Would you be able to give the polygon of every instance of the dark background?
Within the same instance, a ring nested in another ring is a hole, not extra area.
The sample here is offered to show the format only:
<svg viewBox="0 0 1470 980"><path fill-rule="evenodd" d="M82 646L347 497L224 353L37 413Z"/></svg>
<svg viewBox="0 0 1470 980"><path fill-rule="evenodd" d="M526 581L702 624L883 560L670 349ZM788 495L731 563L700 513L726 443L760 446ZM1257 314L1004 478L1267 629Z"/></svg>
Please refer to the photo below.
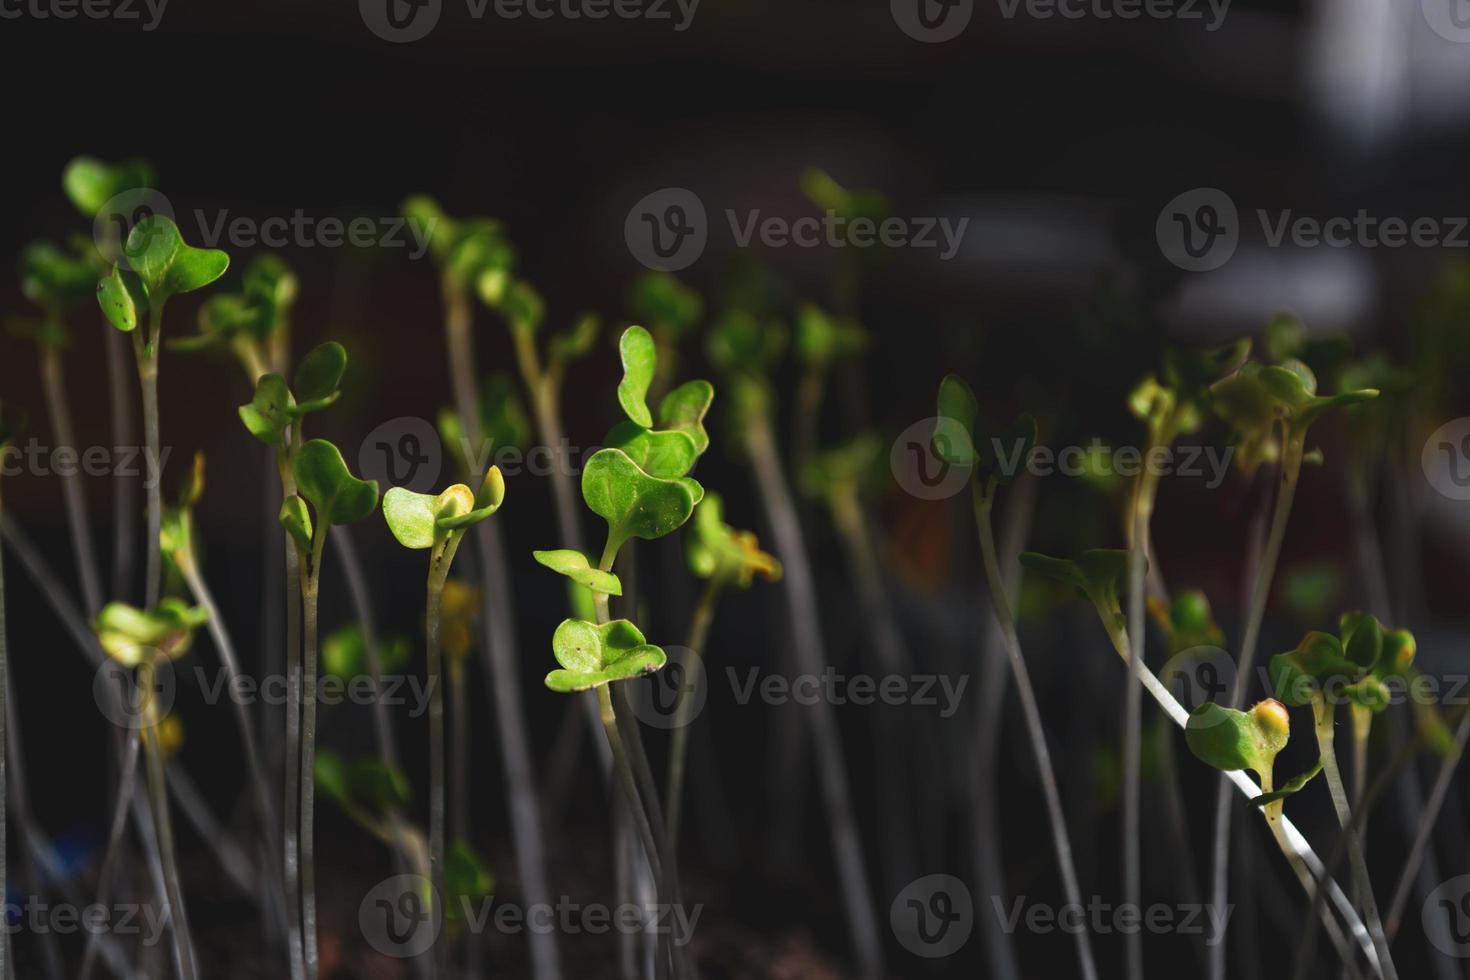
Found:
<svg viewBox="0 0 1470 980"><path fill-rule="evenodd" d="M1393 17L1394 44L1372 29L1354 34L1348 5L1233 3L1220 31L1196 22L1006 19L985 1L960 39L925 45L903 35L883 3L704 0L687 32L665 22L474 21L453 1L429 39L391 46L369 33L351 2L173 3L156 32L109 21L0 20L0 81L6 93L2 253L87 228L59 191L60 170L74 154L150 158L190 240L188 214L390 216L409 192L433 193L451 214L501 217L559 327L586 309L625 323L625 288L641 270L622 241L623 216L636 199L666 185L694 189L716 223L709 250L681 278L715 299L733 250L720 211L808 214L798 175L818 165L848 186L883 190L901 215L971 215L964 251L949 263L923 252L893 253L869 272L860 313L873 336L864 374L875 427L886 436L931 413L935 379L950 369L985 381L981 399L1004 413L1040 389L1052 400L1052 439L1135 438L1121 396L1154 363L1159 339L1211 339L1255 330L1280 306L1297 306L1312 324L1403 352L1408 323L1456 253L1448 249L1274 251L1249 248L1208 286L1164 261L1152 236L1163 203L1193 186L1220 186L1240 205L1312 214L1451 215L1470 212L1464 185L1469 48L1435 37L1417 16ZM449 400L437 290L430 259L320 247L282 252L301 277L296 352L330 337L346 342L353 358L341 404L313 420L312 432L338 441L352 466L362 437L383 420L432 414ZM798 977L841 966L844 941L819 805L810 799L798 864L762 862L768 817L766 719L727 701L711 705L738 859L693 834L690 873L720 941L793 955ZM201 507L210 578L250 669L258 661L262 455L233 417L249 390L232 363L165 354L162 420L174 474L196 448L209 453L209 490ZM38 817L52 833L98 833L105 811L104 721L92 708L89 670L10 562L11 649ZM957 665L979 633L981 592L964 508L913 501L889 486L875 500L890 570L922 662ZM555 545L549 485L529 475L512 480L504 518L512 554L525 695L540 760L556 737L563 701L539 685L563 597L528 551ZM1231 631L1248 500L1184 486L1161 504L1156 541L1172 574L1210 589ZM420 564L375 519L351 531L369 565L381 629L418 636ZM1089 649L1057 649L1035 667L1048 716L1078 711L1079 688L1121 694L1121 680L1085 617L1071 627ZM220 811L230 812L240 771L230 719L181 698L191 735L183 759ZM1044 483L1037 546L1118 545L1115 514L1083 488ZM763 586L724 605L712 646L730 663L759 664L785 624L778 589ZM1351 569L1331 476L1307 474L1284 564L1315 559ZM351 921L351 890L384 855L323 805L324 923ZM507 891L515 887L490 720L477 678L475 825ZM1450 622L1462 609L1464 531L1444 523L1414 566L1423 624ZM108 444L100 321L81 315L66 369L82 444ZM572 375L566 409L572 443L594 446L615 417L616 355L607 343ZM6 478L6 503L69 580L72 562L54 479ZM1013 885L1039 898L1057 889L1033 792L1004 816ZM834 661L855 657L862 635L832 533L812 522ZM554 891L600 873L604 797L592 778L582 780ZM759 250L796 296L829 302L838 253ZM1111 810L1074 831L1089 893L1116 894ZM733 524L761 526L744 464L716 450L698 475L725 495ZM0 340L0 393L45 421L29 343ZM874 797L863 712L842 712L867 837ZM974 975L982 965L979 938L944 966L924 965L890 943L896 975ZM220 951L230 948L228 900L204 889L195 912ZM513 368L502 324L480 312L480 369ZM1071 969L1069 944L1020 935L1023 962ZM679 642L685 614L653 603L650 639ZM948 815L952 872L968 878L968 841L958 812ZM341 579L328 569L323 629L349 616ZM106 480L87 485L98 543L109 541ZM365 742L365 711L323 736L344 750ZM1029 782L1024 742L1007 734L1004 778ZM870 424L833 408L822 422L828 443ZM169 335L192 333L193 297L170 303ZM1177 937L1150 943L1159 965L1191 961ZM424 758L421 725L403 724L407 758ZM15 284L0 284L0 311L25 310ZM1207 839L1209 780L1200 780L1200 841ZM1365 35L1393 55L1375 70ZM1116 938L1098 941L1104 962L1120 960ZM345 897L333 904L333 867L342 867ZM650 596L664 579L649 566Z"/></svg>

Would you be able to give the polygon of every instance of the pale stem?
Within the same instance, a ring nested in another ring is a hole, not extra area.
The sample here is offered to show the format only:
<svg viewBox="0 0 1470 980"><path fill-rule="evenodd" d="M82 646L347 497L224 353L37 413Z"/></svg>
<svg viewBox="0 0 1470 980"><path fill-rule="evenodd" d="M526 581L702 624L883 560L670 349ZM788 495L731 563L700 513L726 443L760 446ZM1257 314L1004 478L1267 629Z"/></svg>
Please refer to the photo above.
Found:
<svg viewBox="0 0 1470 980"><path fill-rule="evenodd" d="M61 470L63 497L84 604L89 615L95 615L102 607L102 586L93 541L91 523L88 515L80 469L72 467ZM41 344L41 371L45 396L57 445L79 454L63 377L60 352L51 344Z"/></svg>
<svg viewBox="0 0 1470 980"><path fill-rule="evenodd" d="M688 743L688 730L694 705L690 695L694 681L704 670L704 653L720 590L719 582L712 577L707 583L692 613L687 642L688 655L676 701L666 783L665 821L671 849L677 849L681 825L683 786Z"/></svg>
<svg viewBox="0 0 1470 980"><path fill-rule="evenodd" d="M1059 868L1068 902L1075 907L1082 908L1082 900L1054 769L1046 741L1045 728L1023 656L998 560L991 519L995 485L993 481L986 487L973 486L975 514L993 615L1001 631L1023 713L1029 740L1037 763L1038 779L1042 787ZM1087 980L1094 980L1098 976L1088 931L1080 928L1076 933L1077 953L1082 976Z"/></svg>
<svg viewBox="0 0 1470 980"><path fill-rule="evenodd" d="M182 980L194 980L195 970L192 945L179 875L167 793L162 750L158 738L157 726L161 720L151 696L155 688L153 678L156 668L153 660L145 660L139 667L139 692L145 700L142 716L145 766L168 902L176 965Z"/></svg>
<svg viewBox="0 0 1470 980"><path fill-rule="evenodd" d="M314 768L317 719L318 655L318 605L321 562L330 525L318 515L320 523L313 538L311 561L302 589L304 647L301 748L300 777L301 821L301 912L304 966L307 980L317 980L319 970L314 857L314 826L315 792Z"/></svg>
<svg viewBox="0 0 1470 980"><path fill-rule="evenodd" d="M142 392L146 455L144 465L147 513L145 608L152 609L157 606L161 587L161 550L160 539L161 517L161 474L162 466L158 393L158 348L161 326L162 304L153 304L150 310L150 336L146 342L138 328L133 331L134 350Z"/></svg>
<svg viewBox="0 0 1470 980"><path fill-rule="evenodd" d="M1470 735L1470 710L1462 716L1456 731L1454 749L1443 761L1422 816L1408 857L1405 862L1395 889L1387 918L1387 934L1390 939L1397 933L1415 876L1426 855L1431 835L1446 798L1449 787Z"/></svg>

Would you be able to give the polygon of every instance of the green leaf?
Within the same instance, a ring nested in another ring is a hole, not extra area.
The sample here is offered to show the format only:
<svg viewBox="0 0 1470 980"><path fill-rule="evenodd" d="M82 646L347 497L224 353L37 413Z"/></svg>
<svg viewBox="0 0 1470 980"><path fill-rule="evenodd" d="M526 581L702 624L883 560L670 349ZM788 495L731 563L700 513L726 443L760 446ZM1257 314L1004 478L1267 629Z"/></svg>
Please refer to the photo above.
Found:
<svg viewBox="0 0 1470 980"><path fill-rule="evenodd" d="M1321 695L1326 685L1339 680L1353 681L1360 672L1360 668L1344 656L1342 646L1338 638L1330 634L1314 631L1307 634L1295 650L1272 657L1269 670L1273 694L1290 707L1308 704Z"/></svg>
<svg viewBox="0 0 1470 980"><path fill-rule="evenodd" d="M114 327L123 332L130 332L137 328L141 314L147 310L148 304L143 284L133 272L115 266L110 273L98 281L97 288L98 302L105 316Z"/></svg>
<svg viewBox="0 0 1470 980"><path fill-rule="evenodd" d="M794 349L799 359L809 366L824 369L837 360L862 353L867 348L868 338L866 331L851 321L831 316L812 304L803 304L797 311Z"/></svg>
<svg viewBox="0 0 1470 980"><path fill-rule="evenodd" d="M363 481L352 476L337 448L326 440L314 439L309 441L296 452L293 466L296 482L302 495L312 503L320 522L339 525L352 523L368 516L376 508L378 501L378 486L376 481Z"/></svg>
<svg viewBox="0 0 1470 980"><path fill-rule="evenodd" d="M1020 557L1021 566L1078 588L1101 609L1117 612L1121 595L1125 592L1129 555L1129 551L1112 549L1092 549L1082 553L1076 561L1059 559L1033 552L1023 553Z"/></svg>
<svg viewBox="0 0 1470 980"><path fill-rule="evenodd" d="M293 494L284 499L278 515L279 524L290 534L298 549L304 553L310 552L313 534L313 527L310 513L305 501L298 495Z"/></svg>
<svg viewBox="0 0 1470 980"><path fill-rule="evenodd" d="M1413 665L1417 651L1416 641L1412 633L1407 630L1384 630L1380 659L1374 673L1381 681L1406 675Z"/></svg>
<svg viewBox="0 0 1470 980"><path fill-rule="evenodd" d="M92 624L100 645L110 657L126 666L136 666L157 654L162 654L171 660L180 658L189 648L194 630L209 619L204 610L192 607L178 599L170 597L162 600L154 610L144 610L119 602L107 603Z"/></svg>
<svg viewBox="0 0 1470 980"><path fill-rule="evenodd" d="M570 549L533 551L533 557L541 564L567 577L578 584L597 592L618 596L622 595L621 583L617 576L594 567L584 553Z"/></svg>
<svg viewBox="0 0 1470 980"><path fill-rule="evenodd" d="M659 647L647 644L642 633L628 620L616 620L600 626L582 620L566 619L558 627L553 638L553 653L563 669L551 671L544 680L548 688L563 693L586 690L606 683L638 677L661 669L666 664L666 655Z"/></svg>
<svg viewBox="0 0 1470 980"><path fill-rule="evenodd" d="M602 449L591 457L584 468L581 483L584 499L591 510L609 522L609 545L616 551L630 536L651 540L671 533L687 521L703 494L703 488L691 479L660 479L646 474L620 449Z"/></svg>
<svg viewBox="0 0 1470 980"><path fill-rule="evenodd" d="M1369 709L1375 713L1380 713L1388 707L1391 701L1391 693L1385 684L1375 676L1368 676L1353 684L1345 686L1342 690L1343 698L1349 702Z"/></svg>
<svg viewBox="0 0 1470 980"><path fill-rule="evenodd" d="M1227 708L1211 702L1200 705L1190 716L1186 725L1185 737L1191 752L1206 764L1222 771L1252 770L1264 777L1271 773L1275 757L1286 746L1289 736L1289 718L1284 706L1272 699L1257 703L1249 712Z"/></svg>
<svg viewBox="0 0 1470 980"><path fill-rule="evenodd" d="M745 310L738 309L727 312L714 323L708 343L708 352L711 360L721 371L742 373L756 377L763 377L769 373L786 349L788 337L785 327L774 320L763 320Z"/></svg>
<svg viewBox="0 0 1470 980"><path fill-rule="evenodd" d="M646 329L638 326L629 326L620 339L619 348L624 374L617 390L618 401L630 420L645 428L653 428L653 419L646 401L646 396L654 376L656 364L656 349L653 338Z"/></svg>
<svg viewBox="0 0 1470 980"><path fill-rule="evenodd" d="M89 218L95 217L107 202L123 191L150 186L153 182L152 166L143 160L132 160L109 164L89 156L78 156L69 161L63 172L62 183L64 192L78 210Z"/></svg>
<svg viewBox="0 0 1470 980"><path fill-rule="evenodd" d="M445 856L445 887L447 892L445 907L449 918L456 919L463 914L466 904L464 900L479 900L493 893L495 885L495 878L483 861L470 845L462 841L455 841L447 848Z"/></svg>
<svg viewBox="0 0 1470 980"><path fill-rule="evenodd" d="M1323 761L1319 758L1315 764L1305 772L1293 777L1282 784L1280 788L1272 792L1263 794L1251 800L1252 805L1262 806L1284 799L1301 791L1322 771L1324 766Z"/></svg>
<svg viewBox="0 0 1470 980"><path fill-rule="evenodd" d="M859 486L876 471L883 452L881 440L870 432L857 436L845 445L820 453L813 457L800 475L800 484L806 494L817 497L827 497L842 488Z"/></svg>
<svg viewBox="0 0 1470 980"><path fill-rule="evenodd" d="M975 440L978 423L978 403L970 385L952 373L941 380L937 400L937 423L932 442L933 451L940 460L959 466L971 466L976 462Z"/></svg>
<svg viewBox="0 0 1470 980"><path fill-rule="evenodd" d="M498 510L504 501L505 489L504 479L498 467L491 466L482 481L479 491L474 494L471 499L470 509L454 514L446 514L442 510L436 522L441 529L458 530L480 522L492 515ZM467 493L469 488L463 488Z"/></svg>
<svg viewBox="0 0 1470 980"><path fill-rule="evenodd" d="M699 455L697 445L692 435L684 431L648 429L625 419L609 431L604 441L607 447L622 450L641 469L650 476L667 479L679 478L688 474L696 462Z"/></svg>
<svg viewBox="0 0 1470 980"><path fill-rule="evenodd" d="M161 302L172 295L194 291L218 279L228 268L229 256L221 250L195 248L184 243L175 222L163 215L153 214L139 222L129 234L124 250L126 266L138 275L151 302Z"/></svg>
<svg viewBox="0 0 1470 980"><path fill-rule="evenodd" d="M280 375L272 373L264 375L257 381L254 395L251 402L238 408L238 413L247 430L258 439L276 448L284 445L284 433L291 423L296 403L284 380Z"/></svg>
<svg viewBox="0 0 1470 980"><path fill-rule="evenodd" d="M1185 397L1196 398L1205 395L1210 386L1240 369L1247 360L1252 348L1252 340L1248 337L1221 346L1206 348L1170 348L1165 352L1164 371L1168 385Z"/></svg>
<svg viewBox="0 0 1470 980"><path fill-rule="evenodd" d="M392 487L383 494L382 509L383 515L395 539L403 546L412 549L428 549L436 543L436 496L419 493L400 487Z"/></svg>
<svg viewBox="0 0 1470 980"><path fill-rule="evenodd" d="M1372 615L1360 611L1346 612L1339 619L1339 636L1345 657L1362 668L1371 669L1378 662L1383 646L1383 633L1381 625Z"/></svg>
<svg viewBox="0 0 1470 980"><path fill-rule="evenodd" d="M353 624L338 629L324 638L321 647L321 663L324 672L345 679L371 675L364 636L360 627ZM385 677L403 671L411 659L410 643L400 635L380 639L378 652L380 670Z"/></svg>
<svg viewBox="0 0 1470 980"><path fill-rule="evenodd" d="M294 376L293 393L298 402L296 414L302 414L328 405L338 397L340 381L345 371L347 360L346 350L340 343L330 341L313 348L301 361Z"/></svg>
<svg viewBox="0 0 1470 980"><path fill-rule="evenodd" d="M709 447L709 438L703 423L713 401L715 392L712 384L703 380L692 380L677 387L664 396L659 405L659 422L663 429L687 432L693 438L697 454L702 455Z"/></svg>

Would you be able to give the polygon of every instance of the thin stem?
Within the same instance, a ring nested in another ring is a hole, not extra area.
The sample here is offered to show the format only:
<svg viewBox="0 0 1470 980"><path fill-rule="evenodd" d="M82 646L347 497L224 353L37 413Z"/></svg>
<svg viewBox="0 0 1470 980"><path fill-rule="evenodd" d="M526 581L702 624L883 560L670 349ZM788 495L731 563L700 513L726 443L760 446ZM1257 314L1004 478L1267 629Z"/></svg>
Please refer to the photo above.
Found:
<svg viewBox="0 0 1470 980"><path fill-rule="evenodd" d="M1319 900L1316 880L1301 857L1290 844L1284 832L1282 816L1284 801L1278 800L1261 807L1262 812L1274 839L1303 887L1311 903L1311 908L1315 909L1338 954L1340 962L1353 978L1361 978L1352 949L1331 913ZM1261 789L1263 793L1273 792L1273 773L1269 770L1261 774Z"/></svg>
<svg viewBox="0 0 1470 980"><path fill-rule="evenodd" d="M1021 649L997 556L991 519L994 483L985 488L974 486L974 509L993 614L1002 634L1021 705L1044 796L1059 868L1068 902L1075 907L1082 908L1082 900L1054 769L1046 742L1045 729ZM1095 980L1097 974L1088 931L1080 928L1076 933L1077 953L1084 980Z"/></svg>
<svg viewBox="0 0 1470 980"><path fill-rule="evenodd" d="M1140 832L1142 691L1140 686L1130 682L1127 686L1125 704L1124 771L1122 841L1124 880L1124 901L1131 907L1140 907L1141 889ZM1135 674L1143 660L1145 635L1144 612L1145 588L1150 526L1159 480L1157 468L1147 465L1140 476L1133 499L1129 559L1128 628L1131 641L1128 648L1128 667L1130 676ZM1127 976L1132 980L1141 980L1143 973L1142 933L1134 929L1125 936Z"/></svg>
<svg viewBox="0 0 1470 980"><path fill-rule="evenodd" d="M633 819L655 880L662 881L663 877L659 853L647 812L644 808L627 755L625 746L617 724L617 718L607 684L601 684L596 688L602 724L613 756L615 773Z"/></svg>
<svg viewBox="0 0 1470 980"><path fill-rule="evenodd" d="M163 871L173 937L176 966L182 980L193 980L195 975L194 956L177 864L174 837L170 816L162 749L159 742L157 726L161 721L153 701L155 663L146 659L139 669L139 689L146 702L143 733L145 767Z"/></svg>
<svg viewBox="0 0 1470 980"><path fill-rule="evenodd" d="M1385 980L1396 980L1397 976L1380 918L1358 832L1353 823L1348 797L1337 762L1334 743L1334 712L1332 707L1319 692L1314 696L1313 706L1316 734L1324 772L1343 833L1347 838L1348 858L1358 896L1361 903L1365 922L1378 954L1380 971Z"/></svg>
<svg viewBox="0 0 1470 980"><path fill-rule="evenodd" d="M854 814L841 737L830 703L819 699L806 712L818 763L818 780L831 830L834 861L841 880L842 901L861 978L873 980L885 974L879 928L871 901L869 879ZM794 502L776 450L769 413L761 410L744 433L764 507L785 566L784 580L793 632L793 654L802 673L822 677L828 664L817 605L816 588Z"/></svg>
<svg viewBox="0 0 1470 980"><path fill-rule="evenodd" d="M132 478L114 472L113 479L113 531L112 594L122 598L131 597L136 509L136 484ZM134 444L132 407L128 389L128 374L126 366L126 342L121 333L104 320L101 327L104 331L110 401L110 418L114 447L126 447Z"/></svg>
<svg viewBox="0 0 1470 980"><path fill-rule="evenodd" d="M688 653L677 698L673 720L673 730L667 768L665 814L665 822L671 849L677 849L682 817L683 786L693 702L690 694L696 679L704 670L703 656L720 591L720 582L712 577L707 583L692 613L687 642Z"/></svg>
<svg viewBox="0 0 1470 980"><path fill-rule="evenodd" d="M1252 671L1259 634L1292 506L1302 461L1304 436L1288 429L1284 436L1280 481L1269 532L1253 584L1240 655L1237 659L1236 675L1229 693L1229 706L1238 709L1242 704ZM1215 834L1212 855L1212 908L1221 909L1227 907L1229 883L1228 867L1232 813L1229 793L1222 780L1217 788L1214 818ZM1210 949L1210 980L1225 980L1225 942L1220 942Z"/></svg>
<svg viewBox="0 0 1470 980"><path fill-rule="evenodd" d="M111 823L103 862L99 873L96 906L109 907L112 878L125 833L128 813L131 805L141 739L138 730L129 733L119 783L119 791ZM94 931L89 933L82 964L78 976L78 980L89 980L97 957L99 933Z"/></svg>
<svg viewBox="0 0 1470 980"><path fill-rule="evenodd" d="M258 819L265 868L269 868L275 859L277 845L272 825L272 807L265 773L249 708L243 698L231 697L239 730ZM202 575L192 554L181 552L175 556L175 563L191 594L208 617L206 624L219 656L229 690L234 690L241 673L234 647L217 604ZM279 926L289 914L275 900L276 894L270 872L258 875L262 909L268 920L275 919Z"/></svg>
<svg viewBox="0 0 1470 980"><path fill-rule="evenodd" d="M304 980L305 973L301 910L301 860L300 827L302 670L301 653L301 626L303 595L300 553L295 542L288 533L283 532L285 539L285 566L288 696L286 710L286 750L284 770L284 801L283 805L284 845L283 851L284 887L288 912L288 953L292 980ZM283 454L280 465L283 493L289 497L295 493L294 480Z"/></svg>
<svg viewBox="0 0 1470 980"><path fill-rule="evenodd" d="M516 859L526 903L533 907L549 902L541 808L537 797L527 727L519 694L517 654L509 593L507 564L497 525L487 521L476 526L476 544L485 585L483 625L484 631L485 681L493 703L506 779ZM472 310L467 290L446 281L444 285L446 343L455 407L466 437L477 447L482 441L472 335ZM528 937L534 980L560 980L560 958L554 934L533 929Z"/></svg>
<svg viewBox="0 0 1470 980"><path fill-rule="evenodd" d="M102 607L102 586L79 468L62 469L61 478L63 497L84 604L89 615L95 615ZM47 405L57 446L79 454L63 377L59 350L48 344L41 346L41 372Z"/></svg>
<svg viewBox="0 0 1470 980"><path fill-rule="evenodd" d="M433 913L444 921L443 903L447 901L445 874L445 751L443 677L440 626L443 589L460 535L454 533L445 544L435 549L428 577L426 604L426 642L430 699L429 716L430 738L430 778L431 782L429 839ZM432 957L433 974L437 975L442 964L443 950L436 942Z"/></svg>
<svg viewBox="0 0 1470 980"><path fill-rule="evenodd" d="M321 562L330 524L322 520L313 538L311 560L302 588L304 655L302 670L305 685L302 707L300 782L301 810L301 914L304 968L307 980L317 980L319 969L315 883L314 842L315 781L314 775L317 705L318 665L318 603Z"/></svg>
<svg viewBox="0 0 1470 980"><path fill-rule="evenodd" d="M1454 774L1463 755L1467 741L1470 737L1470 711L1466 711L1456 730L1454 750L1443 760L1428 801L1423 811L1414 841L1395 888L1386 921L1387 935L1391 940L1397 933L1415 876L1427 853L1428 844Z"/></svg>
<svg viewBox="0 0 1470 980"><path fill-rule="evenodd" d="M150 310L150 336L146 344L139 330L133 330L134 350L142 392L145 439L145 485L147 504L147 529L145 578L145 608L152 609L157 606L161 585L160 529L161 525L161 474L162 466L158 394L158 343L161 324L162 304L153 304Z"/></svg>

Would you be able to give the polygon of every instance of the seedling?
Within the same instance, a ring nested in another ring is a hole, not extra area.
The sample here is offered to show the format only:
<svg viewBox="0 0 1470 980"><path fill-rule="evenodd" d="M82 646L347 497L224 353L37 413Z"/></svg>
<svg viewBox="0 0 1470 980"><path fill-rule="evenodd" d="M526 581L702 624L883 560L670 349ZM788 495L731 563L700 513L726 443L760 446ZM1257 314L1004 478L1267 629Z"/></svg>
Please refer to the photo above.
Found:
<svg viewBox="0 0 1470 980"><path fill-rule="evenodd" d="M428 230L431 250L440 273L440 293L444 307L446 344L455 408L461 433L470 446L484 445L472 334L473 296L499 277L506 282L515 257L512 247L503 239L500 223L488 218L452 219L431 199L420 194L403 203L403 212ZM547 903L550 893L543 857L545 852L538 801L529 775L533 768L528 734L515 694L518 673L517 646L512 624L487 614L485 654L496 705L495 716L509 780L510 810L522 884L528 904ZM485 585L484 603L510 605L507 583L511 580L503 545L494 524L484 524L476 537ZM539 300L529 287L506 292L507 309L515 313L512 332L524 373L528 340L521 340L516 322L531 330L540 321ZM560 975L555 937L548 933L534 933L531 938L532 972L539 979ZM554 413L554 393L549 382L531 396L547 446L561 445L559 422ZM581 548L575 529L575 497L563 476L554 483L565 546ZM552 419L559 426L554 434L548 434L542 399L552 398ZM564 358L578 345L573 343L560 348Z"/></svg>
<svg viewBox="0 0 1470 980"><path fill-rule="evenodd" d="M159 356L165 304L173 295L195 291L217 280L228 269L229 257L221 250L195 248L184 243L176 225L167 216L151 215L134 226L110 273L98 283L97 294L102 310L114 327L131 336L142 393L146 448L150 465L161 469L158 399ZM160 471L147 483L148 543L146 570L146 606L156 606L160 587L160 565L159 538L161 515Z"/></svg>
<svg viewBox="0 0 1470 980"><path fill-rule="evenodd" d="M307 687L302 701L301 730L300 844L303 959L306 978L313 980L317 977L314 847L314 768L318 665L318 603L321 567L326 540L332 526L350 524L366 518L378 507L378 483L358 479L350 473L338 449L326 440L312 439L293 452L291 464L297 494L285 499L279 517L296 550L299 567L303 569L300 586L303 615L304 653L302 669ZM310 405L330 398L340 371L333 356L322 357L327 366L307 372L307 359L297 377L297 385ZM326 379L336 373L329 386Z"/></svg>
<svg viewBox="0 0 1470 980"><path fill-rule="evenodd" d="M627 293L627 306L635 322L647 325L657 347L657 373L650 387L659 396L668 390L678 365L678 349L680 341L691 333L703 312L703 299L697 291L682 284L671 273L649 270L637 279Z"/></svg>
<svg viewBox="0 0 1470 980"><path fill-rule="evenodd" d="M244 272L242 290L237 293L223 293L212 296L200 307L197 334L168 341L169 349L186 352L225 348L236 358L252 384L272 369L282 370L284 366L284 346L288 343L290 313L298 293L298 282L293 272L278 258L268 255L254 259Z"/></svg>
<svg viewBox="0 0 1470 980"><path fill-rule="evenodd" d="M591 590L596 622L568 618L555 630L552 649L561 668L546 675L547 688L564 693L596 690L604 732L612 752L615 771L659 889L677 897L679 890L675 860L636 723L628 719L626 740L619 721L610 685L660 670L668 661L662 649L647 643L641 631L631 621L610 617L609 591L622 589L612 571L621 548L632 538L654 540L674 532L688 520L705 493L701 484L685 475L698 457L653 455L645 459L665 476L651 475L621 448L605 448L590 457L582 472L582 494L587 507L607 521L607 541L595 570L579 551L537 552L538 560ZM624 332L619 347L625 373L617 391L618 401L631 422L646 432L654 422L645 397L655 372L656 351L649 332L635 325ZM670 430L690 448L709 442L700 424L714 391L707 383L693 382L667 395L660 413L662 422L684 428ZM683 948L671 957L676 977L690 975ZM678 394L686 389L693 397Z"/></svg>
<svg viewBox="0 0 1470 980"><path fill-rule="evenodd" d="M504 501L505 485L499 469L491 466L477 492L457 483L436 496L417 493L402 487L389 488L383 499L383 515L392 533L402 546L417 550L430 550L426 614L426 639L430 693L430 856L431 878L435 896L448 896L445 885L445 792L444 703L441 634L441 612L444 589L455 554L468 529L494 514Z"/></svg>
<svg viewBox="0 0 1470 980"><path fill-rule="evenodd" d="M157 688L154 678L160 662L177 660L189 650L195 629L209 619L205 610L189 607L180 600L170 596L148 611L117 602L106 604L92 625L104 652L116 662L137 671L136 688L147 779L167 897L170 909L176 969L184 980L193 980L195 973L193 949L179 875L169 807L160 726L163 720L155 695Z"/></svg>

